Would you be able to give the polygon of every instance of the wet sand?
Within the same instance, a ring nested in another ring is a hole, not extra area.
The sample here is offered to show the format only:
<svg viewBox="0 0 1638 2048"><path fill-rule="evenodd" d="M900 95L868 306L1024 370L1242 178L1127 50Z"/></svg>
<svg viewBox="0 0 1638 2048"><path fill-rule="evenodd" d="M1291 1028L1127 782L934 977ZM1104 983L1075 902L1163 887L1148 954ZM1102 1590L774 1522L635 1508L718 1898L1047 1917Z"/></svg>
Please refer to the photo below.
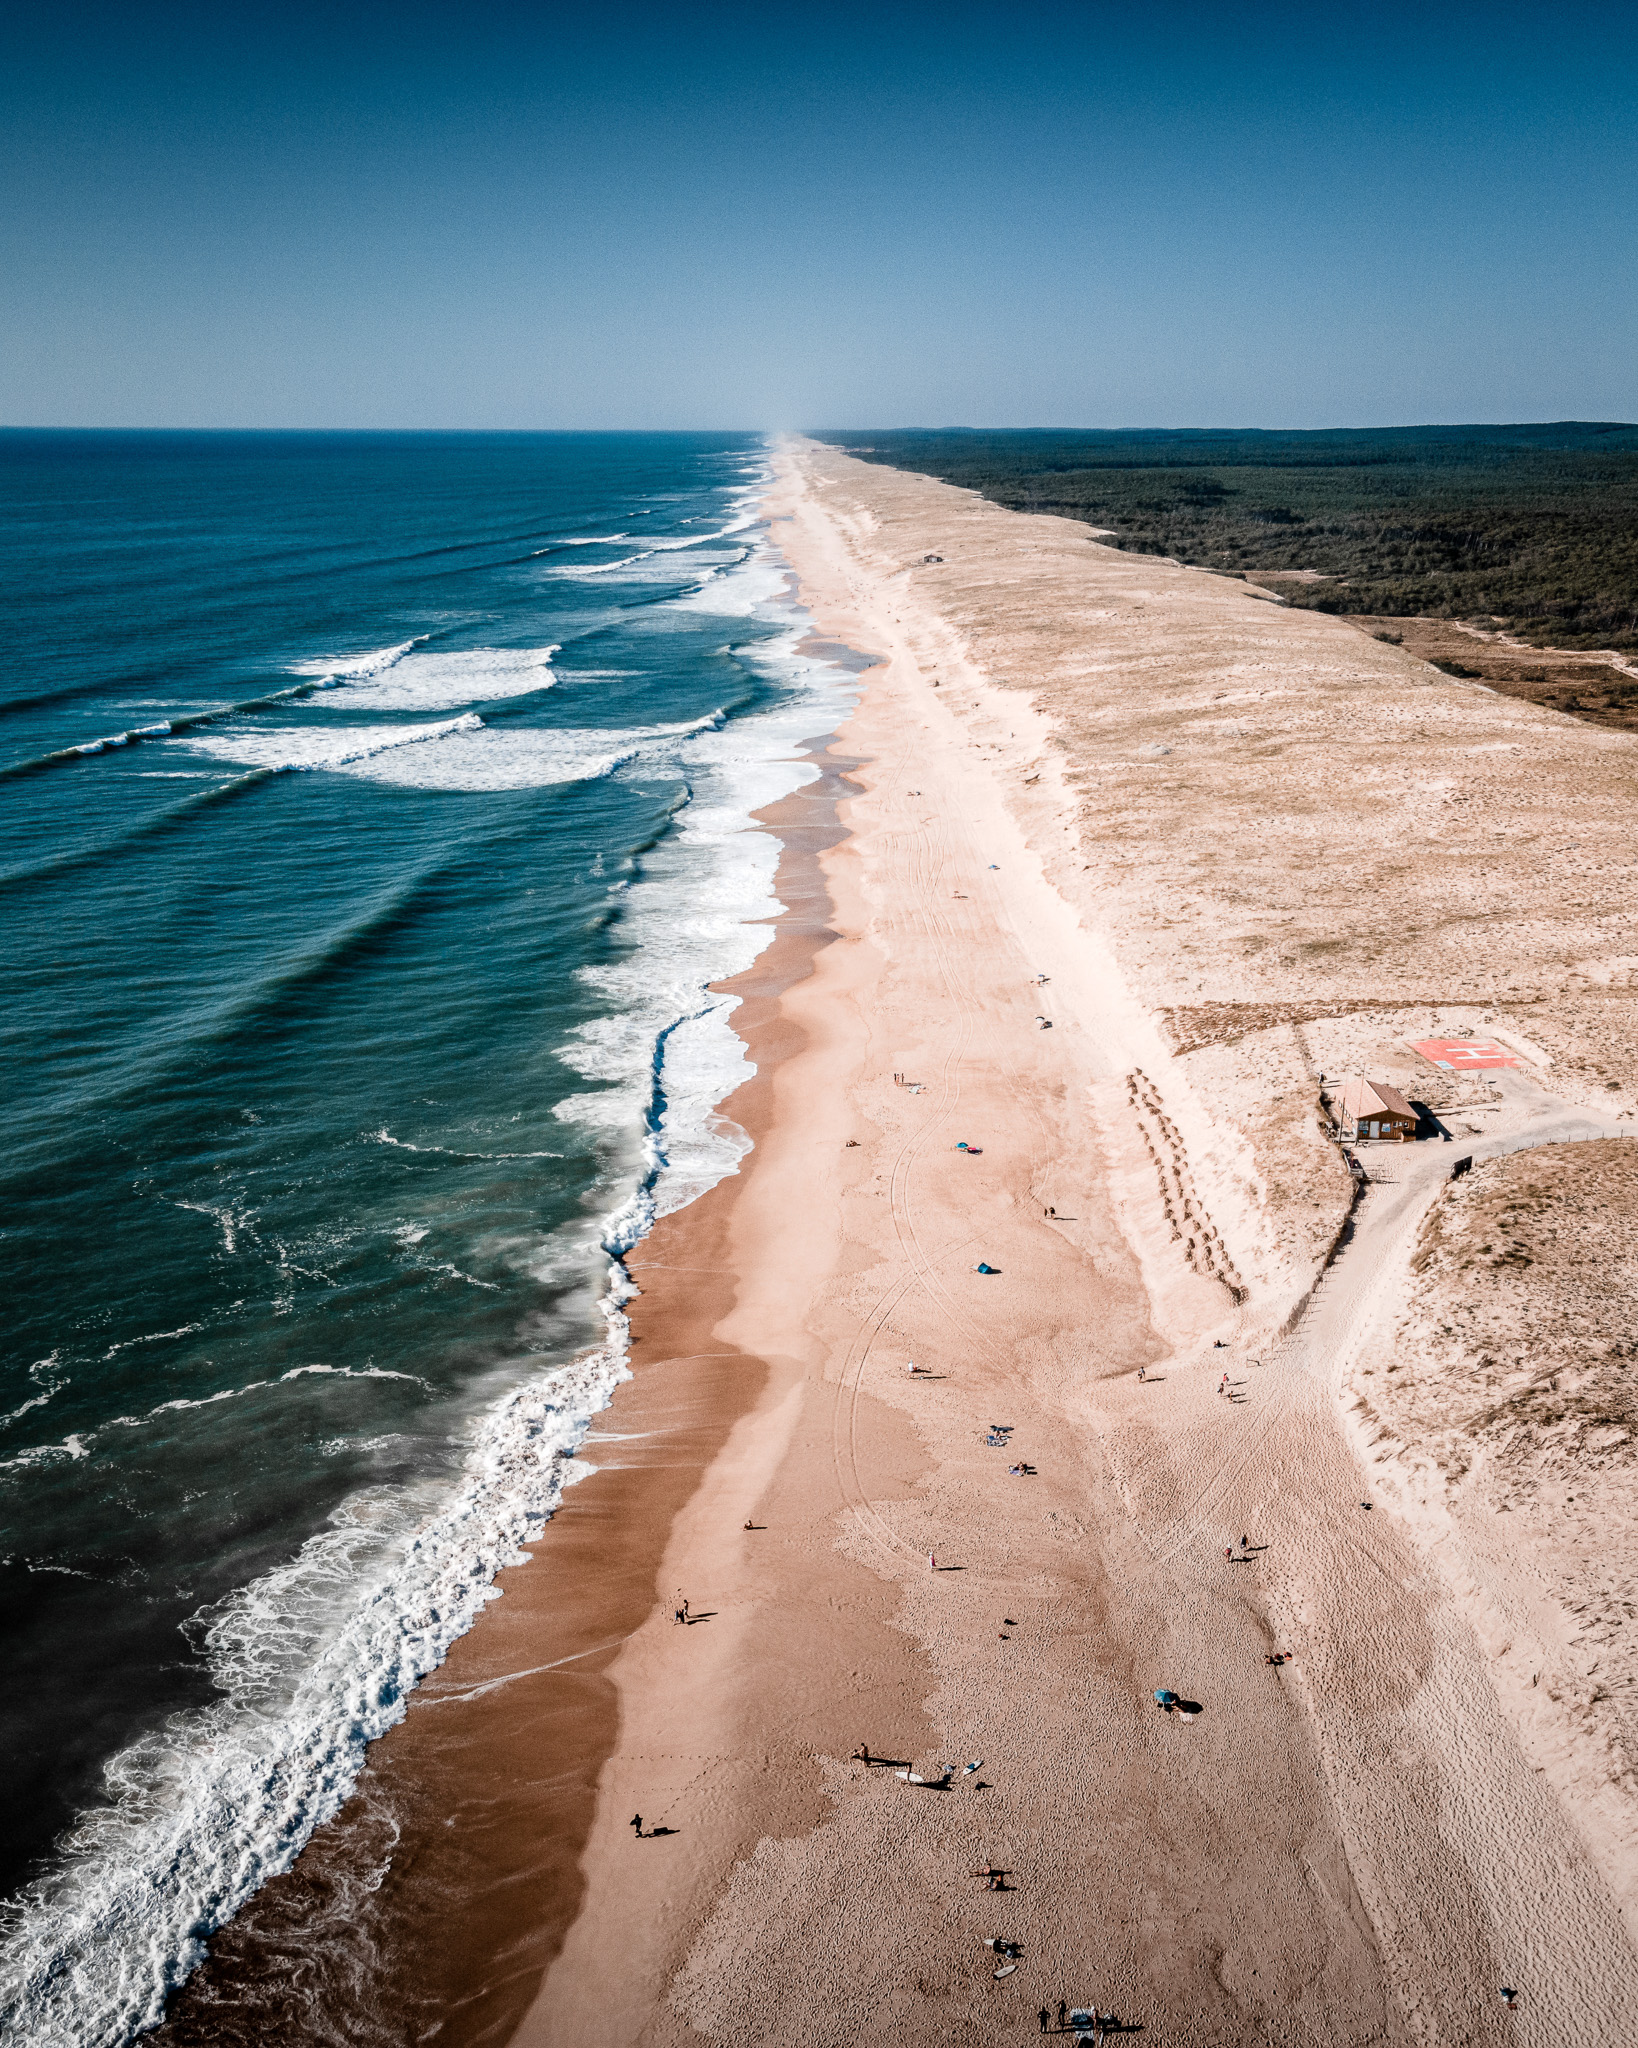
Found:
<svg viewBox="0 0 1638 2048"><path fill-rule="evenodd" d="M735 1423L767 1398L771 1362L720 1342L733 1213L747 1183L732 1176L691 1206L661 1220L628 1263L641 1292L629 1305L632 1374L582 1453L593 1474L569 1490L526 1563L499 1575L501 1595L412 1698L407 1719L374 1746L355 1795L284 1876L272 1880L212 1942L210 1958L175 2000L157 2039L166 2043L377 2040L506 2041L583 1901L580 1857L595 1811L599 1775L618 1737L619 1699L608 1673L622 1643L656 1616L661 1560L674 1522L722 1453ZM747 973L722 986L741 999L733 1021L759 1071L723 1108L760 1146L771 1116L771 1076L802 1040L780 1000L833 938L818 854L834 841L847 757L823 749L818 780L758 816L782 841L776 892L785 907L771 944Z"/></svg>

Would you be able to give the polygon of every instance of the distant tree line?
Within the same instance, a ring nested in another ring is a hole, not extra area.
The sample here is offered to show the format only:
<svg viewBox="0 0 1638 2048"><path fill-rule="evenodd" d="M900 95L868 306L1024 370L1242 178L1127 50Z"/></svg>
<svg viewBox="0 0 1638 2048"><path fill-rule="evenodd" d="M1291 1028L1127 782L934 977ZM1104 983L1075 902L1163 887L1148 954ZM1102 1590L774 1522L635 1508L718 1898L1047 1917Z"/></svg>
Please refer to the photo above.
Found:
<svg viewBox="0 0 1638 2048"><path fill-rule="evenodd" d="M1284 570L1314 570L1326 581L1281 585L1291 605L1337 613L1495 620L1538 646L1638 648L1638 428L1628 423L1571 423L1313 432L891 430L815 434L862 457L966 486L1009 508L1063 515L1113 530L1113 545L1235 575Z"/></svg>

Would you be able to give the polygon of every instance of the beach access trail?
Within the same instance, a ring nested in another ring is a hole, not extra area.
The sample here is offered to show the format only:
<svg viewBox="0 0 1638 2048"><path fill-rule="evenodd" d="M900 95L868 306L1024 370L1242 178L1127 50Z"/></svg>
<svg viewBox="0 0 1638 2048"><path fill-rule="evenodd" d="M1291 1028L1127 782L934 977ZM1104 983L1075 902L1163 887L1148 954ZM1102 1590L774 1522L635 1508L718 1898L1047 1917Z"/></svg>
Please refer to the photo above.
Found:
<svg viewBox="0 0 1638 2048"><path fill-rule="evenodd" d="M1229 1085L1312 1101L1299 1035L1327 1013L1288 989L1280 1048L1239 1069L1182 1061L1161 1019L1222 992L1204 933L1088 895L1074 775L1085 766L1023 689L998 687L939 585L911 572L968 546L961 601L1027 607L1043 531L1098 607L1141 582L1194 607L1190 631L1256 635L1262 682L1297 688L1332 639L1398 684L1393 659L1335 621L1271 611L1244 587L1093 548L1078 530L792 442L766 509L821 633L879 658L837 751L849 758L844 837L822 854L833 936L778 998L784 1039L742 1175L660 1229L633 1258L639 1394L706 1353L757 1363L756 1392L671 1524L652 1611L608 1665L620 1713L583 1850L580 1908L515 2038L522 2044L984 2042L1036 2036L1038 2009L1097 2008L1157 2043L1579 2043L1638 2039L1638 1961L1608 1843L1531 1752L1493 1681L1493 1659L1427 1545L1367 1478L1346 1372L1395 1299L1395 1276L1451 1154L1422 1147L1367 1194L1336 1260L1315 1287L1353 1191L1310 1115L1255 1142L1256 1117ZM1631 1130L1572 1092L1531 1100L1488 1146ZM613 1464L633 1412L622 1395L593 1461ZM1201 1708L1193 1717L1156 1710L1157 1687ZM1134 951L1172 982L1140 987Z"/></svg>

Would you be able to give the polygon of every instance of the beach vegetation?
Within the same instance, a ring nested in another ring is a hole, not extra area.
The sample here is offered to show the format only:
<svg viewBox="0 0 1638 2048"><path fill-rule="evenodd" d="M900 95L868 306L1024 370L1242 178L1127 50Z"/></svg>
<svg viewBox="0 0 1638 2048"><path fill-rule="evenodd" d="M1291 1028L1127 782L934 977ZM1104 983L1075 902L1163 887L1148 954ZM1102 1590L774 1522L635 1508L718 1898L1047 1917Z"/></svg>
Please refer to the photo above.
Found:
<svg viewBox="0 0 1638 2048"><path fill-rule="evenodd" d="M1297 432L965 430L826 432L819 437L856 455L960 484L1012 509L1057 514L1110 530L1107 544L1269 583L1292 606L1345 615L1480 620L1543 647L1638 649L1638 425L1572 422L1537 425Z"/></svg>

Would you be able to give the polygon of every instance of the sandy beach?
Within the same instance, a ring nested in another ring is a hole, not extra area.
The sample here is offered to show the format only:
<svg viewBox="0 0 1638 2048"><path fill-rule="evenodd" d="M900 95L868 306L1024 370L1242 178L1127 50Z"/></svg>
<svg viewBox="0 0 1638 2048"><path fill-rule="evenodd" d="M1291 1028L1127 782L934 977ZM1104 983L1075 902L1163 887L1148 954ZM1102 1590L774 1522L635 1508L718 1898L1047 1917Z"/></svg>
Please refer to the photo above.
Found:
<svg viewBox="0 0 1638 2048"><path fill-rule="evenodd" d="M396 1843L359 1964L444 2040L571 2044L994 2042L1096 2010L1157 2043L1613 2043L1638 2037L1638 1879L1625 1662L1611 1699L1576 1634L1592 1530L1500 1521L1459 1450L1513 1394L1479 1339L1457 1357L1438 1340L1473 1273L1427 1251L1449 1199L1449 1145L1377 1149L1362 1193L1324 1132L1323 1079L1364 1070L1417 1089L1474 1162L1467 1202L1546 1144L1569 1215L1581 1173L1627 1171L1632 1017L1617 934L1637 912L1628 739L1445 677L1339 620L1285 609L1244 584L1098 546L1084 529L791 441L766 510L820 634L878 659L820 785L780 810L787 920L739 992L757 1077L726 1109L756 1140L738 1175L658 1228L632 1258L634 1373L585 1451L595 1469L373 1757L355 1804L227 1933L166 2032L203 2041L232 1992L234 1943L344 1923L366 1886L370 1813L391 1811ZM1602 1464L1599 1629L1618 1632L1638 1542L1621 1484L1632 1438L1583 1402ZM1440 1078L1405 1042L1427 1030L1489 1033L1522 1050L1498 1082ZM1536 1453L1562 1497L1585 1449L1559 1413L1509 1467L1519 1497ZM1428 1364L1378 1395L1401 1354Z"/></svg>
<svg viewBox="0 0 1638 2048"><path fill-rule="evenodd" d="M1243 586L1096 548L1080 530L797 444L769 512L822 631L885 657L843 742L860 761L844 840L825 857L837 937L782 1001L803 1042L772 1076L771 1121L731 1206L719 1341L770 1359L769 1385L671 1531L651 1620L610 1667L622 1717L584 1854L585 1901L516 2038L524 2042L990 2040L1037 2032L1036 2008L1097 2008L1165 2042L1621 2040L1638 2028L1638 1982L1622 1829L1546 1768L1497 1684L1490 1641L1417 1525L1369 1478L1351 1377L1402 1243L1442 1180L1375 1195L1357 1242L1299 1318L1352 1194L1337 1154L1318 1134L1316 1065L1370 1057L1411 1027L1497 1025L1496 996L1554 955L1486 957L1440 921L1438 982L1411 945L1336 996L1332 900L1361 915L1352 841L1382 835L1385 791L1233 785L1229 758L1154 772L1182 739L1184 680L1220 704L1226 664L1244 700L1293 699L1321 748L1328 691L1360 726L1408 718L1465 764L1525 716L1547 725L1589 812L1608 737L1452 684L1335 621L1277 610ZM1572 1006L1528 1021L1567 1056L1480 1153L1547 1113L1575 1138L1615 1129L1627 1099L1597 1101L1593 1034ZM1249 898L1261 883L1295 931L1277 978L1185 896L1180 873ZM1062 657L1091 612L1133 670L1133 694L1083 689L1077 726ZM1389 834L1377 857L1405 870L1387 926L1433 889ZM1157 1686L1201 1703L1192 1720L1156 1711ZM679 1629L662 1605L676 1586L705 1620ZM634 1839L632 1814L672 1832Z"/></svg>
<svg viewBox="0 0 1638 2048"><path fill-rule="evenodd" d="M0 2048L1046 2048L1638 2048L1638 268L1632 262L1637 12L1024 9L208 10L31 10L6 69L9 293L0 493L11 605L0 709L5 898L0 1571L10 1682L0 1706Z"/></svg>

